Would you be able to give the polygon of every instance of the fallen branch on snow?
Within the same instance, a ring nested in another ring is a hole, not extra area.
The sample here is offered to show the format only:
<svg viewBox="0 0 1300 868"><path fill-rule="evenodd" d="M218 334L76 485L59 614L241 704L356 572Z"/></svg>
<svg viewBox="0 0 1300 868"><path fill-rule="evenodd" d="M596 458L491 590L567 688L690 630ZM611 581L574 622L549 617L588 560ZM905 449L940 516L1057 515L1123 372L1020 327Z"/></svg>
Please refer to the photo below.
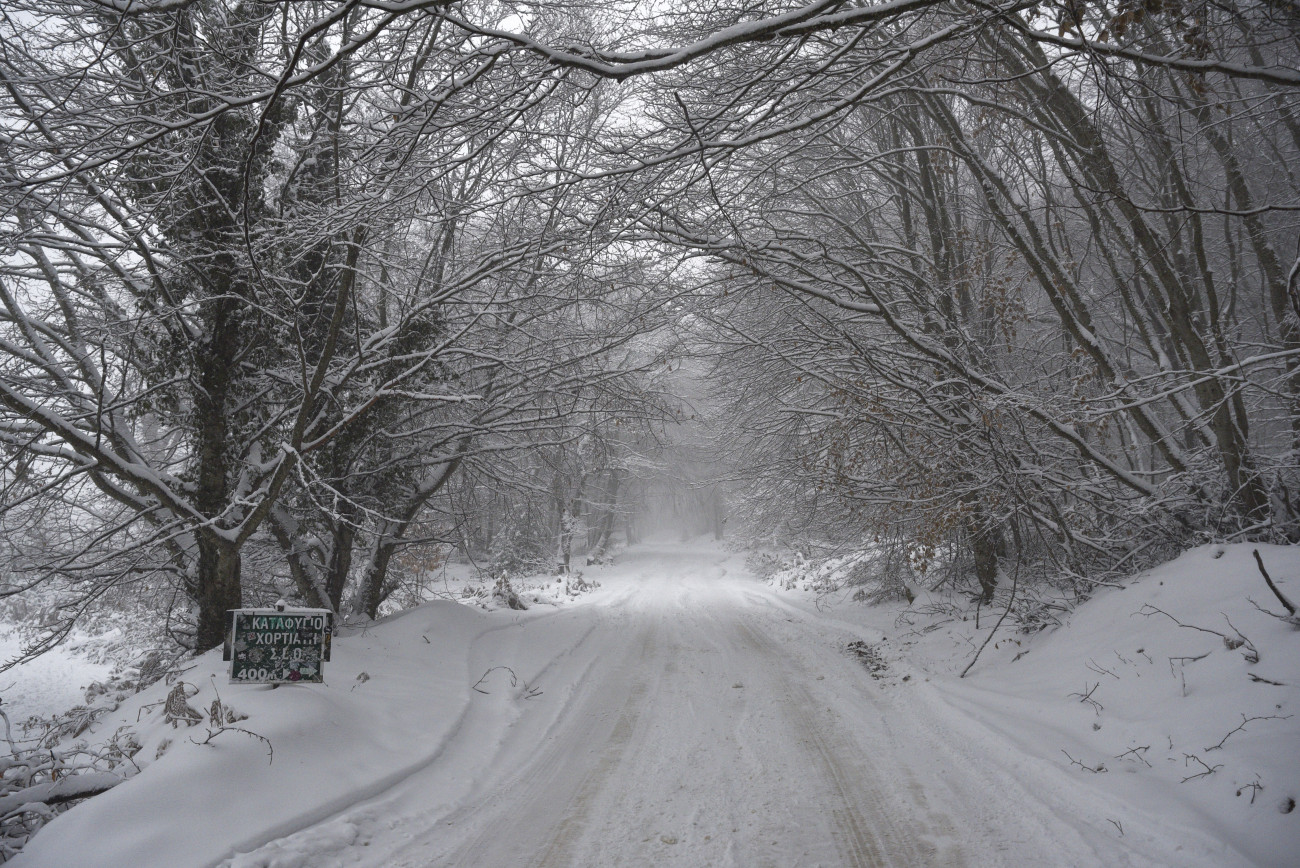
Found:
<svg viewBox="0 0 1300 868"><path fill-rule="evenodd" d="M1097 774L1108 772L1104 765L1099 763L1096 767L1089 766L1074 758L1066 751L1062 748L1062 753L1064 753L1071 762L1072 765L1077 765L1087 771Z"/></svg>
<svg viewBox="0 0 1300 868"><path fill-rule="evenodd" d="M1241 714L1242 720L1241 724L1229 732L1215 745L1203 749L1208 752L1212 750L1221 749L1229 737L1239 731L1243 731L1248 723L1253 721L1279 719L1283 720L1289 719L1292 715L1279 715L1257 716L1247 718L1244 714Z"/></svg>
<svg viewBox="0 0 1300 868"><path fill-rule="evenodd" d="M1164 615L1180 627L1218 636L1229 650L1236 650L1244 647L1243 655L1249 664L1258 663L1260 658L1258 650L1248 638L1238 630L1224 614L1225 620L1236 635L1231 637L1219 631L1184 623L1169 613L1149 604L1144 604L1137 614L1147 617L1156 614Z"/></svg>
<svg viewBox="0 0 1300 868"><path fill-rule="evenodd" d="M1211 767L1198 757L1191 754L1184 754L1185 760L1185 768L1189 761L1195 761L1205 770L1184 778L1179 783L1185 783L1191 780L1212 775L1224 766L1220 764Z"/></svg>

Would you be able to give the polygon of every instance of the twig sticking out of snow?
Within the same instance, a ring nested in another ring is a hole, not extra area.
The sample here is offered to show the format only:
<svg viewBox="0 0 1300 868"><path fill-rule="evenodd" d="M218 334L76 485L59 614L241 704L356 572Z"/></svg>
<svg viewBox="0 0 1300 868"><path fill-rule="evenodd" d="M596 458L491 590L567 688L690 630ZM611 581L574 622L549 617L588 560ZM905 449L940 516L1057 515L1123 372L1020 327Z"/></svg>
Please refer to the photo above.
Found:
<svg viewBox="0 0 1300 868"><path fill-rule="evenodd" d="M1208 752L1212 750L1221 749L1229 737L1239 731L1243 731L1248 723L1253 721L1279 719L1283 720L1289 719L1292 715L1279 715L1257 716L1247 718L1244 714L1241 714L1242 719L1242 723L1225 735L1220 742L1214 745L1203 749Z"/></svg>
<svg viewBox="0 0 1300 868"><path fill-rule="evenodd" d="M1195 656L1172 656L1168 658L1171 672L1171 674L1180 679L1182 687L1182 695L1185 697L1187 693L1186 681L1184 668L1186 663L1199 661L1209 656L1209 651L1203 654ZM1174 666L1175 661L1179 661L1179 669L1175 671Z"/></svg>
<svg viewBox="0 0 1300 868"><path fill-rule="evenodd" d="M1237 629L1224 614L1225 620L1236 635L1231 637L1219 631L1184 623L1169 613L1149 604L1144 604L1138 613L1145 617L1149 617L1154 614L1161 614L1168 618L1180 627L1219 636L1229 650L1235 650L1244 647L1243 655L1250 664L1258 663L1260 658L1258 650L1248 638Z"/></svg>
<svg viewBox="0 0 1300 868"><path fill-rule="evenodd" d="M1266 684L1273 686L1286 686L1284 683L1261 677L1253 673L1247 673L1249 678L1254 682Z"/></svg>
<svg viewBox="0 0 1300 868"><path fill-rule="evenodd" d="M543 694L542 690L520 679L510 667L502 665L489 668L471 688L477 692L487 695L491 693L479 687L492 672L498 670L503 670L509 673L511 679L510 683L512 688L518 686L522 681L523 687L520 696L525 699L532 699Z"/></svg>
<svg viewBox="0 0 1300 868"><path fill-rule="evenodd" d="M1121 759L1131 755L1137 760L1144 764L1149 768L1153 767L1151 763L1144 758L1144 752L1150 749L1150 745L1144 746L1137 746L1130 749L1115 757L1115 759Z"/></svg>
<svg viewBox="0 0 1300 868"><path fill-rule="evenodd" d="M1260 572L1268 586L1289 614L1289 617L1281 618L1296 626L1300 627L1300 620L1297 616L1297 607L1286 597L1282 593L1272 580L1264 565L1258 549L1252 551Z"/></svg>
<svg viewBox="0 0 1300 868"><path fill-rule="evenodd" d="M1066 751L1062 748L1062 753L1064 753L1071 762L1072 765L1076 765L1085 770L1095 774L1108 772L1104 765L1099 763L1096 767L1089 766L1074 758Z"/></svg>
<svg viewBox="0 0 1300 868"><path fill-rule="evenodd" d="M199 745L207 745L215 738L225 732L231 731L241 733L264 743L268 749L268 764L273 764L273 747L271 742L267 737L247 729L232 724L247 719L247 715L239 714L223 703L214 681L213 686L216 696L209 709L209 721L206 738L202 742L189 739L193 743Z"/></svg>
<svg viewBox="0 0 1300 868"><path fill-rule="evenodd" d="M216 737L225 732L237 732L258 740L264 743L268 749L268 765L273 764L273 747L271 741L263 735L241 727L223 724L218 725L216 729L208 728L206 737L201 741L195 741L192 737L191 742L197 745L207 745Z"/></svg>
<svg viewBox="0 0 1300 868"><path fill-rule="evenodd" d="M1191 754L1184 754L1185 760L1185 767L1190 760L1197 763L1205 770L1184 778L1179 783L1184 783L1191 780L1212 775L1224 766L1220 764L1212 767L1206 764L1203 760L1196 756Z"/></svg>
<svg viewBox="0 0 1300 868"><path fill-rule="evenodd" d="M1240 797L1243 792L1247 789L1251 789L1251 795L1250 804L1254 804L1255 799L1259 792L1265 788L1256 775L1256 781L1245 784L1236 791L1236 796Z"/></svg>
<svg viewBox="0 0 1300 868"><path fill-rule="evenodd" d="M1080 693L1076 692L1068 694L1069 697L1080 697L1080 702L1090 704L1094 709L1099 716L1104 707L1091 697L1099 686L1100 682L1095 683L1090 687L1085 683L1085 692Z"/></svg>
<svg viewBox="0 0 1300 868"><path fill-rule="evenodd" d="M1114 672L1103 667L1098 664L1090 657L1085 665L1090 670L1099 674L1109 675L1117 679L1120 677Z"/></svg>

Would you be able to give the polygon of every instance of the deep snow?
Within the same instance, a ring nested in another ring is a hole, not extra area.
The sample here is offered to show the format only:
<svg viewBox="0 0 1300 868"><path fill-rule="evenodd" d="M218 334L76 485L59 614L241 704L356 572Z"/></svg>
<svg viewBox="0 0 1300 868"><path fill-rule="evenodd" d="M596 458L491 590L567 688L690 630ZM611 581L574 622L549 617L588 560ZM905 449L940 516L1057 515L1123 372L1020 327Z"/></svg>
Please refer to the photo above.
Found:
<svg viewBox="0 0 1300 868"><path fill-rule="evenodd" d="M909 613L896 606L835 605L805 590L761 583L744 566L744 558L709 546L670 546L627 551L616 565L587 571L603 586L562 605L489 611L441 600L338 637L324 684L272 688L227 684L219 653L202 656L181 677L195 692L188 704L205 713L216 696L245 718L221 733L208 719L194 727L167 724L159 704L172 686L157 684L98 723L100 737L124 725L138 730L140 775L54 820L12 864L19 867L98 866L562 865L1174 865L1183 866L1292 865L1300 846L1300 811L1283 812L1287 799L1300 798L1300 631L1253 608L1247 597L1280 611L1243 546L1198 549L1120 589L1104 589L1056 629L1025 637L1005 628L966 680L955 677L994 620L986 617L979 630L925 597ZM1270 572L1293 598L1300 597L1300 552L1265 546ZM1216 635L1178 626L1151 605L1193 626L1248 637L1260 656L1253 665ZM1256 719L1211 750L1244 716ZM845 649L856 641L872 666Z"/></svg>

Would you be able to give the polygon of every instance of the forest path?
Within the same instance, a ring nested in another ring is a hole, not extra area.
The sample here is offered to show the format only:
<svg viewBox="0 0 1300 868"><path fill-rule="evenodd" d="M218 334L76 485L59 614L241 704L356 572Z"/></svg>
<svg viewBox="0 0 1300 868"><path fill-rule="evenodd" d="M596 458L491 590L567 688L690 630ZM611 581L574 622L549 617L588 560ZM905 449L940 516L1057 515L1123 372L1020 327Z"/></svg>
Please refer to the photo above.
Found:
<svg viewBox="0 0 1300 868"><path fill-rule="evenodd" d="M466 676L481 689L437 756L391 789L233 861L234 866L280 865L279 856L309 853L312 866L820 866L1105 865L1063 811L1051 807L907 696L909 689L884 688L843 646L854 636L842 624L787 604L716 547L635 548L600 577L605 587L572 605L489 632L468 648Z"/></svg>
<svg viewBox="0 0 1300 868"><path fill-rule="evenodd" d="M771 636L771 620L786 617L755 596L755 582L729 577L718 552L644 549L625 562L616 605L588 610L598 623L573 658L596 653L562 715L539 728L525 716L510 737L532 745L531 757L488 770L464 805L386 853L374 864L411 865L731 865L742 866L959 864L958 855L926 839L922 831L937 826L951 833L948 819L889 809L899 794L879 785L884 774L847 736L854 723L838 719L809 692L819 674L787 654ZM848 670L858 682L868 678L860 666ZM536 681L545 690L550 674Z"/></svg>

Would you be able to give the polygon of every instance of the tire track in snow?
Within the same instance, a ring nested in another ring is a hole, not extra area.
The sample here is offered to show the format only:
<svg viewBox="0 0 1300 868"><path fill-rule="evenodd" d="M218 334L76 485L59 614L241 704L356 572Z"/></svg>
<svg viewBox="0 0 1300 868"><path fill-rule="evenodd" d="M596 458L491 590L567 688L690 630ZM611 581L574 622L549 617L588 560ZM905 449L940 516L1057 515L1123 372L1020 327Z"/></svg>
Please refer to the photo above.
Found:
<svg viewBox="0 0 1300 868"><path fill-rule="evenodd" d="M491 742L501 743L520 715L504 691L496 690L486 698L476 699L473 694L436 748L424 759L401 771L354 792L345 801L299 819L293 826L235 847L237 855L220 862L220 866L321 866L349 865L395 867L393 849L409 846L393 840L405 834L408 843L419 836L404 833L408 827L425 828L430 821L429 806L419 796L430 778L465 781L462 802L491 779L497 768L485 760L483 746ZM597 657L583 654L589 638L602 625L598 621L563 639L530 680L535 682L565 661L578 668L578 682L586 678L600 665ZM466 661L496 660L517 646L511 635L519 632L519 624L510 623L488 628L473 639ZM561 612L533 622L533 630L559 623L568 613ZM483 669L467 662L466 685ZM441 820L443 815L456 809L444 802L432 816ZM365 851L352 845L353 841L365 841ZM496 641L502 636L511 636L509 643ZM425 868L429 862L410 863ZM413 813L411 805L420 805Z"/></svg>
<svg viewBox="0 0 1300 868"><path fill-rule="evenodd" d="M833 741L824 731L822 723L813 714L814 700L803 685L789 677L787 657L776 644L754 632L747 623L737 620L736 630L745 646L775 664L772 668L788 701L781 704L793 724L791 730L800 734L800 745L807 753L820 778L829 786L838 802L829 812L836 833L835 842L843 857L843 864L852 868L879 868L891 865L917 865L925 863L912 842L900 835L893 835L894 841L887 841L874 831L878 828L889 828L892 824L879 795L867 800L873 823L864 815L861 789L853 785L853 779L840 760L841 753L854 749L840 740Z"/></svg>
<svg viewBox="0 0 1300 868"><path fill-rule="evenodd" d="M474 839L433 864L536 865L547 868L608 863L614 853L634 864L715 865L695 835L674 848L679 831L661 840L654 823L683 823L681 787L695 788L698 805L718 831L740 833L727 844L721 861L735 865L831 864L863 868L961 864L960 855L921 845L909 827L929 821L923 801L901 792L844 732L845 719L824 714L804 683L813 677L777 642L765 636L775 612L754 609L753 602L694 583L675 587L668 606L627 614L642 633L619 665L593 671L588 698L576 714L563 716L555 726L579 727L549 747L504 799L479 808L494 819ZM691 731L681 720L681 713L731 703L728 733L732 750L759 750L756 764L778 774L749 793L739 775L700 786L686 763L674 762L696 749L727 750L727 744L709 744L709 734ZM810 843L807 832L785 842L776 862L764 852L770 822L810 823L823 829L823 848L839 854L833 863L797 849ZM573 765L575 745L595 741L599 756L577 777L561 770ZM754 807L781 812L742 832L730 827ZM585 718L618 708L608 729L581 724ZM732 679L746 684L742 692L729 694ZM621 697L615 685L631 684Z"/></svg>
<svg viewBox="0 0 1300 868"><path fill-rule="evenodd" d="M589 821L589 815L594 799L607 782L612 771L628 748L635 725L643 709L647 690L643 681L633 687L624 711L620 716L596 765L584 778L567 810L556 834L543 852L538 864L539 868L562 868L573 864L571 853Z"/></svg>
<svg viewBox="0 0 1300 868"><path fill-rule="evenodd" d="M585 828L590 805L630 741L633 728L644 707L648 691L645 676L637 673L636 661L651 658L657 653L653 627L642 628L640 641L631 643L626 655L613 667L596 666L584 673L584 680L603 685L627 685L626 695L615 699L609 690L595 690L558 716L541 740L545 744L517 776L496 782L489 796L454 813L429 835L417 839L393 856L403 859L394 865L572 865L564 859ZM446 836L442 826L471 825L473 830L457 844L435 855L431 839ZM605 745L590 768L584 772L583 746ZM610 705L622 707L607 733ZM509 825L509 836L501 835L504 825ZM540 863L532 855L542 851Z"/></svg>

